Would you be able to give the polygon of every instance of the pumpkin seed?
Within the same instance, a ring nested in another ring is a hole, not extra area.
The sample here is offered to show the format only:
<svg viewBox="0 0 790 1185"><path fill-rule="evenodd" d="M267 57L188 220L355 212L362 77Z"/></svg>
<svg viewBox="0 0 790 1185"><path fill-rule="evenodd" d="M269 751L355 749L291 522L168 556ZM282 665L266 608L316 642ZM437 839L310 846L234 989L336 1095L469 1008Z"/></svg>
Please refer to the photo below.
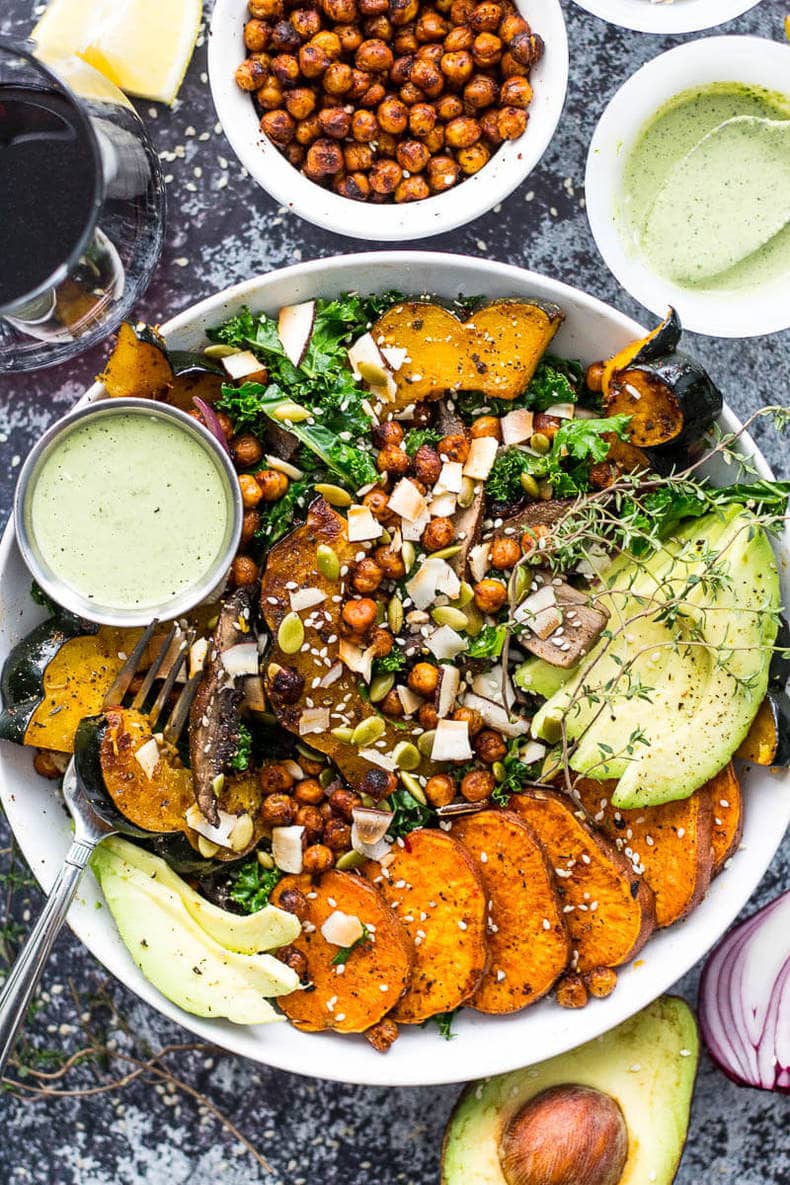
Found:
<svg viewBox="0 0 790 1185"><path fill-rule="evenodd" d="M221 773L214 777L212 784L212 789L214 794L218 796L222 793L225 783L225 773Z"/></svg>
<svg viewBox="0 0 790 1185"><path fill-rule="evenodd" d="M319 752L302 741L298 741L295 747L298 754L310 761L314 761L323 765L326 761L325 755Z"/></svg>
<svg viewBox="0 0 790 1185"><path fill-rule="evenodd" d="M375 676L370 684L369 691L369 698L372 703L377 703L384 699L394 685L395 679L394 673L381 673Z"/></svg>
<svg viewBox="0 0 790 1185"><path fill-rule="evenodd" d="M534 477L530 474L525 472L521 474L519 479L521 486L525 493L526 493L536 500L539 496L539 488L538 483Z"/></svg>
<svg viewBox="0 0 790 1185"><path fill-rule="evenodd" d="M380 626L382 625L386 617L387 608L383 601L379 601L376 605L376 623Z"/></svg>
<svg viewBox="0 0 790 1185"><path fill-rule="evenodd" d="M522 565L516 569L514 577L514 592L516 600L521 601L530 586L531 580L531 575L526 567Z"/></svg>
<svg viewBox="0 0 790 1185"><path fill-rule="evenodd" d="M335 773L331 768L327 767L319 772L318 780L320 785L325 788L335 780Z"/></svg>
<svg viewBox="0 0 790 1185"><path fill-rule="evenodd" d="M387 615L388 623L393 635L398 635L403 625L404 617L404 612L402 603L396 593L391 599L387 608Z"/></svg>
<svg viewBox="0 0 790 1185"><path fill-rule="evenodd" d="M257 861L262 868L270 869L274 868L275 864L272 855L268 852L259 849L256 854Z"/></svg>
<svg viewBox="0 0 790 1185"><path fill-rule="evenodd" d="M474 589L468 582L462 581L460 585L460 589L458 597L452 602L455 607L462 609L466 607L474 598Z"/></svg>
<svg viewBox="0 0 790 1185"><path fill-rule="evenodd" d="M298 613L292 611L284 616L279 626L277 636L277 642L281 651L286 654L294 654L300 651L305 639L304 625Z"/></svg>
<svg viewBox="0 0 790 1185"><path fill-rule="evenodd" d="M483 628L484 623L483 616L473 601L464 610L467 619L466 634L470 637L475 637L480 633Z"/></svg>
<svg viewBox="0 0 790 1185"><path fill-rule="evenodd" d="M319 483L314 486L315 491L323 497L332 506L341 508L350 506L353 500L350 494L340 486L329 483Z"/></svg>
<svg viewBox="0 0 790 1185"><path fill-rule="evenodd" d="M207 358L218 359L228 357L241 352L239 349L223 343L215 343L204 348L203 353Z"/></svg>
<svg viewBox="0 0 790 1185"><path fill-rule="evenodd" d="M401 550L401 557L407 574L410 572L414 564L416 556L416 551L414 545L409 539L403 542Z"/></svg>
<svg viewBox="0 0 790 1185"><path fill-rule="evenodd" d="M244 812L238 816L229 837L229 844L232 850L236 852L242 852L249 844L253 837L254 830L253 821L249 813Z"/></svg>
<svg viewBox="0 0 790 1185"><path fill-rule="evenodd" d="M557 714L550 713L545 715L542 725L542 739L546 740L550 744L554 744L558 743L562 735L562 718Z"/></svg>
<svg viewBox="0 0 790 1185"><path fill-rule="evenodd" d="M466 613L461 610L448 605L449 606L439 606L431 611L431 615L434 621L439 625L448 626L455 630L465 630L468 623L468 619Z"/></svg>
<svg viewBox="0 0 790 1185"><path fill-rule="evenodd" d="M361 794L362 804L364 806L372 809L379 808L381 804L371 796L366 794Z"/></svg>
<svg viewBox="0 0 790 1185"><path fill-rule="evenodd" d="M417 741L417 747L419 751L423 756L430 757L432 751L434 739L436 734L436 730L427 730L420 735Z"/></svg>
<svg viewBox="0 0 790 1185"><path fill-rule="evenodd" d="M448 559L458 554L462 549L462 544L455 544L431 553L432 558Z"/></svg>
<svg viewBox="0 0 790 1185"><path fill-rule="evenodd" d="M386 725L383 719L377 715L373 715L362 721L354 728L350 742L358 748L366 747L373 744L380 739L386 730Z"/></svg>
<svg viewBox="0 0 790 1185"><path fill-rule="evenodd" d="M491 766L493 775L498 783L501 783L505 781L507 777L507 770L502 762L496 762Z"/></svg>
<svg viewBox="0 0 790 1185"><path fill-rule="evenodd" d="M392 752L392 757L399 769L407 771L417 769L421 761L421 756L419 751L416 746L407 741L400 741L395 747Z"/></svg>
<svg viewBox="0 0 790 1185"><path fill-rule="evenodd" d="M386 528L382 528L381 533L378 539L379 545L389 546L392 541L392 535Z"/></svg>
<svg viewBox="0 0 790 1185"><path fill-rule="evenodd" d="M530 439L530 446L537 452L541 454L547 454L551 447L551 442L548 436L543 433L537 432L532 435Z"/></svg>
<svg viewBox="0 0 790 1185"><path fill-rule="evenodd" d="M418 779L408 772L401 770L399 775L403 784L409 792L421 805L426 806L428 805L427 799Z"/></svg>
<svg viewBox="0 0 790 1185"><path fill-rule="evenodd" d="M318 545L316 552L316 565L319 573L327 580L331 582L336 582L339 580L340 568L339 558L333 549L328 545L323 543Z"/></svg>
<svg viewBox="0 0 790 1185"><path fill-rule="evenodd" d="M205 858L209 859L216 855L219 850L219 846L202 835L198 835L198 849L200 854Z"/></svg>
<svg viewBox="0 0 790 1185"><path fill-rule="evenodd" d="M351 742L354 730L351 727L340 726L335 728L331 729L331 735L336 739L347 744Z"/></svg>
<svg viewBox="0 0 790 1185"><path fill-rule="evenodd" d="M271 417L280 422L287 422L296 423L305 421L312 418L313 414L309 409L292 401L288 400L271 411Z"/></svg>
<svg viewBox="0 0 790 1185"><path fill-rule="evenodd" d="M551 483L546 481L541 481L539 484L539 495L541 500L548 501L553 498L553 487Z"/></svg>
<svg viewBox="0 0 790 1185"><path fill-rule="evenodd" d="M341 871L345 871L352 870L362 865L365 861L365 856L353 850L340 855L335 862L335 868Z"/></svg>
<svg viewBox="0 0 790 1185"><path fill-rule="evenodd" d="M471 507L474 501L476 492L474 480L465 476L462 480L462 488L457 497L457 503L460 508L465 509Z"/></svg>

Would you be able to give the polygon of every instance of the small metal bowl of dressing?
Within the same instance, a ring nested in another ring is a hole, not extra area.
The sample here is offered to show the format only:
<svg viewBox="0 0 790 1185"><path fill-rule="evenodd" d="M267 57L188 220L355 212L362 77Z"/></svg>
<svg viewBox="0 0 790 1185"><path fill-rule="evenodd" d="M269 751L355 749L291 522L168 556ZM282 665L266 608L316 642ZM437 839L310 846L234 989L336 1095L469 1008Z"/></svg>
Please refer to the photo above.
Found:
<svg viewBox="0 0 790 1185"><path fill-rule="evenodd" d="M185 613L221 589L240 541L243 511L239 483L228 453L203 425L179 409L143 398L104 399L79 408L51 426L29 454L22 468L15 493L14 516L17 539L23 557L37 583L57 603L87 620L120 627L142 626L155 617L168 621Z"/></svg>
<svg viewBox="0 0 790 1185"><path fill-rule="evenodd" d="M623 288L653 312L662 316L670 305L677 309L685 329L717 337L750 337L790 328L790 221L781 229L790 164L790 141L782 125L790 119L790 46L759 38L721 36L684 43L647 63L622 85L603 112L590 144L585 181L586 204L590 227L602 257ZM739 152L738 135L761 138ZM781 130L765 138L766 124Z"/></svg>

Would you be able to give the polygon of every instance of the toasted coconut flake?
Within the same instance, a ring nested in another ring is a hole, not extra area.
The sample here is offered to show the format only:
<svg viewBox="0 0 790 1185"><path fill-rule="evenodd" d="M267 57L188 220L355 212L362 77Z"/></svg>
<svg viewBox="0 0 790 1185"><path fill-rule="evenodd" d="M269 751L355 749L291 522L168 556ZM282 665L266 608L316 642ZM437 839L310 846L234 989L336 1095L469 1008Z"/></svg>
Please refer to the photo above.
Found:
<svg viewBox="0 0 790 1185"><path fill-rule="evenodd" d="M442 665L440 669L441 677L437 707L437 714L440 719L447 716L455 705L456 698L460 684L460 671L456 667L449 665Z"/></svg>
<svg viewBox="0 0 790 1185"><path fill-rule="evenodd" d="M427 647L440 661L453 659L468 647L465 639L449 626L441 626L432 632L425 641Z"/></svg>
<svg viewBox="0 0 790 1185"><path fill-rule="evenodd" d="M413 692L407 685L398 685L395 689L398 696L403 707L404 714L408 716L414 714L424 702L424 698Z"/></svg>
<svg viewBox="0 0 790 1185"><path fill-rule="evenodd" d="M360 505L351 505L347 512L348 538L350 542L359 542L378 539L383 531L382 525L376 520L368 507Z"/></svg>
<svg viewBox="0 0 790 1185"><path fill-rule="evenodd" d="M321 679L320 686L326 688L331 686L342 676L343 664L337 661L326 673Z"/></svg>
<svg viewBox="0 0 790 1185"><path fill-rule="evenodd" d="M500 422L502 437L502 442L505 447L519 444L531 438L533 431L534 413L524 408L519 408L505 415Z"/></svg>
<svg viewBox="0 0 790 1185"><path fill-rule="evenodd" d="M375 655L373 646L363 651L345 638L341 638L338 647L339 658L353 672L361 675L366 683L370 683L372 672L372 665Z"/></svg>
<svg viewBox="0 0 790 1185"><path fill-rule="evenodd" d="M368 748L359 750L359 756L371 763L388 772L393 772L398 768L396 762L387 754L375 749Z"/></svg>
<svg viewBox="0 0 790 1185"><path fill-rule="evenodd" d="M151 779L160 759L160 751L156 740L153 736L134 752L134 757L144 772L147 779Z"/></svg>
<svg viewBox="0 0 790 1185"><path fill-rule="evenodd" d="M395 487L389 499L388 510L398 515L412 524L425 514L426 508L426 500L412 481L407 478L402 478Z"/></svg>
<svg viewBox="0 0 790 1185"><path fill-rule="evenodd" d="M434 496L431 500L429 506L429 514L433 517L441 516L450 518L455 514L457 507L457 494L450 492L443 492Z"/></svg>
<svg viewBox="0 0 790 1185"><path fill-rule="evenodd" d="M454 721L440 719L437 724L430 758L435 761L464 761L472 759L473 755L469 740L468 721Z"/></svg>
<svg viewBox="0 0 790 1185"><path fill-rule="evenodd" d="M291 609L296 612L311 608L326 601L326 594L316 587L306 587L295 591L291 591L290 596Z"/></svg>
<svg viewBox="0 0 790 1185"><path fill-rule="evenodd" d="M401 521L402 536L404 540L415 542L419 542L424 532L430 521L430 514L427 508L425 512L419 519L409 523L406 519Z"/></svg>
<svg viewBox="0 0 790 1185"><path fill-rule="evenodd" d="M471 548L469 554L469 566L471 574L476 583L483 580L490 565L490 555L491 545L488 541L476 545Z"/></svg>
<svg viewBox="0 0 790 1185"><path fill-rule="evenodd" d="M573 419L576 411L576 405L572 402L561 402L546 408L545 414L550 415L556 418L567 419Z"/></svg>
<svg viewBox="0 0 790 1185"><path fill-rule="evenodd" d="M219 825L213 826L203 814L196 802L190 806L185 813L185 819L189 827L200 835L221 847L230 848L230 837L237 822L237 815L218 809Z"/></svg>
<svg viewBox="0 0 790 1185"><path fill-rule="evenodd" d="M351 830L351 839L352 849L359 854L369 859L380 861L384 860L390 853L392 845L383 837L374 843L364 843L360 837L358 826L354 821Z"/></svg>
<svg viewBox="0 0 790 1185"><path fill-rule="evenodd" d="M304 358L313 329L316 305L314 300L280 308L278 319L278 334L286 355L293 366L298 367Z"/></svg>
<svg viewBox="0 0 790 1185"><path fill-rule="evenodd" d="M526 744L522 746L519 752L519 758L524 764L529 765L537 761L542 761L547 752L547 746L537 741L529 740Z"/></svg>
<svg viewBox="0 0 790 1185"><path fill-rule="evenodd" d="M328 708L315 708L305 708L302 712L299 721L299 735L304 736L328 731L330 727L330 713Z"/></svg>
<svg viewBox="0 0 790 1185"><path fill-rule="evenodd" d="M384 837L392 820L392 813L385 810L363 807L355 807L352 812L352 820L356 827L358 836L361 842L367 844L374 844Z"/></svg>
<svg viewBox="0 0 790 1185"><path fill-rule="evenodd" d="M471 441L470 450L467 460L463 468L463 475L482 482L488 478L494 462L499 445L497 440L492 437L478 437Z"/></svg>
<svg viewBox="0 0 790 1185"><path fill-rule="evenodd" d="M380 348L380 352L391 369L396 372L401 368L408 355L408 351L405 347L389 346L384 346Z"/></svg>
<svg viewBox="0 0 790 1185"><path fill-rule="evenodd" d="M327 918L320 928L321 934L328 943L341 947L347 948L352 946L363 937L365 931L362 923L357 916L347 914L340 910L334 910Z"/></svg>
<svg viewBox="0 0 790 1185"><path fill-rule="evenodd" d="M273 827L272 832L272 853L275 863L280 870L287 873L298 874L303 871L303 855L302 840L304 832L304 827L300 825L289 825L291 826Z"/></svg>
<svg viewBox="0 0 790 1185"><path fill-rule="evenodd" d="M209 640L206 638L199 638L191 645L189 656L189 676L191 677L199 672L203 670L208 652Z"/></svg>
<svg viewBox="0 0 790 1185"><path fill-rule="evenodd" d="M280 471L293 480L300 480L305 476L304 471L287 461L272 454L266 454L265 457L268 467Z"/></svg>
<svg viewBox="0 0 790 1185"><path fill-rule="evenodd" d="M500 704L471 692L465 695L463 700L464 706L479 711L483 718L485 724L499 732L504 736L513 737L525 734L529 731L529 723L523 719L511 720L506 709Z"/></svg>
<svg viewBox="0 0 790 1185"><path fill-rule="evenodd" d="M250 351L244 351L221 358L222 365L229 377L236 381L265 369L263 363Z"/></svg>
<svg viewBox="0 0 790 1185"><path fill-rule="evenodd" d="M463 474L463 466L461 462L445 461L442 466L438 480L434 486L434 493L439 494L448 492L458 494L462 492Z"/></svg>
<svg viewBox="0 0 790 1185"><path fill-rule="evenodd" d="M263 680L260 675L255 675L246 677L243 682L244 698L243 705L251 711L258 712L266 711L267 705L264 690Z"/></svg>
<svg viewBox="0 0 790 1185"><path fill-rule="evenodd" d="M221 653L221 662L226 672L234 679L245 676L257 675L259 671L259 653L256 641L236 644Z"/></svg>
<svg viewBox="0 0 790 1185"><path fill-rule="evenodd" d="M562 614L557 605L555 589L552 585L544 585L525 599L517 608L514 615L515 619L524 624L541 639L547 638L563 622Z"/></svg>

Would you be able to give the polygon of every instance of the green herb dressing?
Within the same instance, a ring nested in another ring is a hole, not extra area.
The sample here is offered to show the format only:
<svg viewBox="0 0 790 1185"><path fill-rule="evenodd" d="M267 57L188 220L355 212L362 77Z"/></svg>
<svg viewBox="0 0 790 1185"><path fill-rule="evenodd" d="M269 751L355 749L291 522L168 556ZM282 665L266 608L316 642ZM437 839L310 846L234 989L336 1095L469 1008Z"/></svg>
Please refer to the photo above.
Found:
<svg viewBox="0 0 790 1185"><path fill-rule="evenodd" d="M120 609L158 607L208 576L227 540L231 511L223 476L208 451L188 432L158 416L122 413L87 420L65 435L45 459L35 479L30 510L33 536L41 557L61 581L100 604Z"/></svg>
<svg viewBox="0 0 790 1185"><path fill-rule="evenodd" d="M689 289L726 291L763 286L790 272L790 225L786 227L754 251L744 229L749 225L754 200L762 200L754 184L755 169L735 168L728 138L714 135L699 147L697 173L705 177L704 191L689 193L671 185L681 174L676 167L703 139L723 122L741 115L781 121L790 118L790 97L737 83L719 83L683 91L659 109L643 127L624 165L620 221L625 238L656 272ZM749 145L750 163L761 162L759 178L766 200L775 200L778 188L785 192L790 144L784 138L782 150L756 136ZM720 256L718 248L723 231L731 245L732 264L711 275L711 260ZM666 215L672 197L676 203L676 218Z"/></svg>

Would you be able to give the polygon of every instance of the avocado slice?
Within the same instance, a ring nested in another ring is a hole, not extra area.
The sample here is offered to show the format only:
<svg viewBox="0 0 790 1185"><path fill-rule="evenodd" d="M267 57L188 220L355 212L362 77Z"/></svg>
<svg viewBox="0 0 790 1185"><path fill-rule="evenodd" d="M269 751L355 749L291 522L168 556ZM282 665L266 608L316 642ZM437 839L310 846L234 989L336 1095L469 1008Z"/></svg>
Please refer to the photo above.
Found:
<svg viewBox="0 0 790 1185"><path fill-rule="evenodd" d="M186 1011L199 1016L224 1017L237 1024L260 1024L282 1019L267 999L289 993L300 987L297 973L269 954L244 954L224 948L194 920L181 895L125 860L105 842L96 852L91 862L122 939L143 975L165 996Z"/></svg>
<svg viewBox="0 0 790 1185"><path fill-rule="evenodd" d="M605 634L577 674L554 693L535 716L531 732L540 739L553 739L557 720L564 717L569 739L578 741L569 760L574 771L599 779L618 779L611 801L619 808L639 808L687 797L724 767L745 736L765 694L773 643L776 638L779 585L775 559L768 538L740 505L693 521L646 560L622 555L601 577L609 591L601 597L610 614L610 636ZM682 612L671 622L650 611L650 598L659 591L662 604L667 604L667 589L683 596ZM712 554L720 577L714 581L703 579ZM627 663L631 676L630 690L621 674ZM616 625L629 620L627 632ZM643 692L633 693L638 678Z"/></svg>
<svg viewBox="0 0 790 1185"><path fill-rule="evenodd" d="M500 1144L508 1124L524 1106L550 1088L565 1086L588 1087L615 1101L624 1117L628 1142L626 1160L617 1185L668 1185L674 1178L685 1142L700 1047L695 1019L687 1003L676 997L662 997L606 1034L564 1054L526 1068L470 1084L461 1095L446 1129L442 1155L442 1185L508 1185L500 1161Z"/></svg>

